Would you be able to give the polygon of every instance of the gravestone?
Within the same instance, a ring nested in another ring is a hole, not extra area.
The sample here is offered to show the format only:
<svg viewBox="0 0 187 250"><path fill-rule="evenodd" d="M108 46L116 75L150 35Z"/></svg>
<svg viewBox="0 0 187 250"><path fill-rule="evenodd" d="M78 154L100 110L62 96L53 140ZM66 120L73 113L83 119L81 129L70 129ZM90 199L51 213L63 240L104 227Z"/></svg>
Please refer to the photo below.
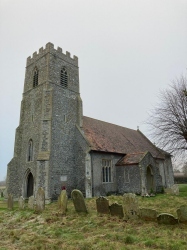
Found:
<svg viewBox="0 0 187 250"><path fill-rule="evenodd" d="M163 214L159 214L157 217L157 220L158 224L173 225L178 223L178 219L176 219L173 215L165 213L161 213Z"/></svg>
<svg viewBox="0 0 187 250"><path fill-rule="evenodd" d="M71 198L72 198L75 209L78 212L82 212L86 213L88 212L87 209L84 199L82 192L76 189L72 191L71 194Z"/></svg>
<svg viewBox="0 0 187 250"><path fill-rule="evenodd" d="M176 184L175 184L169 188L164 189L165 193L168 194L175 195L179 195L179 186Z"/></svg>
<svg viewBox="0 0 187 250"><path fill-rule="evenodd" d="M19 207L19 209L25 209L25 200L21 195L18 201Z"/></svg>
<svg viewBox="0 0 187 250"><path fill-rule="evenodd" d="M113 216L118 216L119 218L123 218L124 216L123 210L123 206L115 202L116 203L114 203L109 207L110 209L110 214Z"/></svg>
<svg viewBox="0 0 187 250"><path fill-rule="evenodd" d="M38 188L38 190L36 196L36 206L35 210L38 212L40 212L44 210L45 208L45 193L42 187Z"/></svg>
<svg viewBox="0 0 187 250"><path fill-rule="evenodd" d="M139 210L138 199L136 195L132 193L126 193L128 194L124 194L123 197L124 207L124 211L126 219L137 219L139 215Z"/></svg>
<svg viewBox="0 0 187 250"><path fill-rule="evenodd" d="M8 198L8 196L7 189L4 189L3 192L3 196L4 198Z"/></svg>
<svg viewBox="0 0 187 250"><path fill-rule="evenodd" d="M68 199L66 190L62 190L58 200L59 207L62 213L62 214L66 214L67 207L67 203Z"/></svg>
<svg viewBox="0 0 187 250"><path fill-rule="evenodd" d="M179 222L181 222L187 224L187 205L182 205L178 210L177 208L177 213Z"/></svg>
<svg viewBox="0 0 187 250"><path fill-rule="evenodd" d="M156 221L157 219L157 211L153 209L143 208L142 207L139 211L140 217L141 218L144 220L149 221Z"/></svg>
<svg viewBox="0 0 187 250"><path fill-rule="evenodd" d="M28 208L33 210L34 208L35 201L34 196L30 196L28 202Z"/></svg>
<svg viewBox="0 0 187 250"><path fill-rule="evenodd" d="M7 204L7 208L10 210L14 209L13 208L13 196L14 195L10 194L8 196Z"/></svg>
<svg viewBox="0 0 187 250"><path fill-rule="evenodd" d="M96 204L97 212L101 214L108 214L110 213L109 204L109 200L106 198L102 196L97 199L96 200Z"/></svg>

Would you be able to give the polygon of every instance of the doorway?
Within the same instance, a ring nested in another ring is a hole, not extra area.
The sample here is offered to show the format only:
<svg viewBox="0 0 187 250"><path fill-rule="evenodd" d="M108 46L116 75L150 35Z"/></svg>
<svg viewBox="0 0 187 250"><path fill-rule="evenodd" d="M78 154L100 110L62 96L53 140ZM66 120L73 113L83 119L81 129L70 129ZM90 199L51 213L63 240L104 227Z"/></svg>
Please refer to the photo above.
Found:
<svg viewBox="0 0 187 250"><path fill-rule="evenodd" d="M149 194L153 192L154 190L154 181L153 174L152 170L150 166L148 166L147 169L146 179L147 181L147 191Z"/></svg>
<svg viewBox="0 0 187 250"><path fill-rule="evenodd" d="M27 180L27 198L28 198L33 195L34 181L34 179L32 174L31 171L28 175Z"/></svg>

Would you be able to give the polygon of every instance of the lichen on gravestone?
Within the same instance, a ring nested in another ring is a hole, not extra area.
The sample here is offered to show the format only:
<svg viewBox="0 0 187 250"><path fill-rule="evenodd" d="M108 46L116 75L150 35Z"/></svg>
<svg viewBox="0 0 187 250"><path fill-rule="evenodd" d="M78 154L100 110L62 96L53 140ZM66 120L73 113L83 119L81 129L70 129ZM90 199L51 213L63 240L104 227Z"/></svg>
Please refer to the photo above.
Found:
<svg viewBox="0 0 187 250"><path fill-rule="evenodd" d="M173 216L173 215L165 213L162 213L157 216L157 220L158 224L172 225L177 224L178 224L178 219Z"/></svg>
<svg viewBox="0 0 187 250"><path fill-rule="evenodd" d="M123 218L124 217L123 206L115 202L116 203L114 203L109 207L110 209L110 214L113 216L118 216L119 218Z"/></svg>
<svg viewBox="0 0 187 250"><path fill-rule="evenodd" d="M139 215L139 210L138 199L136 195L132 193L127 193L123 195L123 199L124 211L126 219L137 219Z"/></svg>
<svg viewBox="0 0 187 250"><path fill-rule="evenodd" d="M106 198L102 196L100 196L100 197L96 199L96 203L97 213L102 214L108 214L110 213L109 204L109 200Z"/></svg>
<svg viewBox="0 0 187 250"><path fill-rule="evenodd" d="M19 209L25 209L25 200L21 195L18 201Z"/></svg>
<svg viewBox="0 0 187 250"><path fill-rule="evenodd" d="M28 202L28 208L33 210L35 205L35 201L34 196L30 196Z"/></svg>
<svg viewBox="0 0 187 250"><path fill-rule="evenodd" d="M45 193L42 187L40 187L37 192L36 197L36 206L35 210L38 212L42 212L45 208Z"/></svg>
<svg viewBox="0 0 187 250"><path fill-rule="evenodd" d="M67 208L67 203L68 199L66 190L62 190L60 195L58 199L59 210L60 209L62 213L62 214L66 214Z"/></svg>
<svg viewBox="0 0 187 250"><path fill-rule="evenodd" d="M82 212L86 213L88 212L85 202L82 192L80 190L74 189L71 193L71 198L72 198L75 209L78 212Z"/></svg>
<svg viewBox="0 0 187 250"><path fill-rule="evenodd" d="M178 210L177 208L177 213L179 222L187 224L187 205L182 205Z"/></svg>

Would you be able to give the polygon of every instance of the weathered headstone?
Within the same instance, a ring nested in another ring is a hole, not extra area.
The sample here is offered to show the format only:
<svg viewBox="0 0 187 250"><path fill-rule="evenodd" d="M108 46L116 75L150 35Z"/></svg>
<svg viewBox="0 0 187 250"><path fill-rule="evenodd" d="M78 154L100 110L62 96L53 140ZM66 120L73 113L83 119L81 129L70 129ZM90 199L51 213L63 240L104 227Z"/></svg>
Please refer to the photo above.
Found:
<svg viewBox="0 0 187 250"><path fill-rule="evenodd" d="M76 189L72 191L71 194L71 198L72 198L75 209L78 212L83 212L87 213L88 212L84 199L82 192Z"/></svg>
<svg viewBox="0 0 187 250"><path fill-rule="evenodd" d="M10 194L8 196L7 204L7 208L11 210L13 209L13 196L14 195Z"/></svg>
<svg viewBox="0 0 187 250"><path fill-rule="evenodd" d="M67 203L68 199L66 190L62 190L58 200L59 207L62 213L62 214L66 214L67 207Z"/></svg>
<svg viewBox="0 0 187 250"><path fill-rule="evenodd" d="M109 208L110 208L110 214L113 216L118 216L119 218L123 218L124 216L123 210L123 206L117 203L113 203Z"/></svg>
<svg viewBox="0 0 187 250"><path fill-rule="evenodd" d="M157 219L157 211L153 209L146 208L142 208L138 211L141 211L139 212L140 214L140 218L144 219L142 220L151 221L156 221Z"/></svg>
<svg viewBox="0 0 187 250"><path fill-rule="evenodd" d="M35 210L38 212L40 212L44 210L45 208L45 193L42 187L40 187L37 192L36 197L36 206Z"/></svg>
<svg viewBox="0 0 187 250"><path fill-rule="evenodd" d="M28 202L28 208L33 210L34 209L35 201L34 196L30 196Z"/></svg>
<svg viewBox="0 0 187 250"><path fill-rule="evenodd" d="M178 223L178 219L176 219L173 215L165 213L161 213L163 214L159 214L157 217L157 220L158 224L173 225Z"/></svg>
<svg viewBox="0 0 187 250"><path fill-rule="evenodd" d="M109 200L106 198L102 196L97 199L96 200L96 204L97 212L101 214L108 214L110 213L109 204Z"/></svg>
<svg viewBox="0 0 187 250"><path fill-rule="evenodd" d="M139 215L139 209L138 200L136 195L132 193L128 193L123 195L124 209L126 219L137 219Z"/></svg>
<svg viewBox="0 0 187 250"><path fill-rule="evenodd" d="M19 209L24 209L25 207L25 200L21 195L18 201L19 207Z"/></svg>
<svg viewBox="0 0 187 250"><path fill-rule="evenodd" d="M176 184L175 184L169 188L164 189L164 190L166 194L179 195L179 186Z"/></svg>
<svg viewBox="0 0 187 250"><path fill-rule="evenodd" d="M187 205L182 205L178 210L177 208L177 213L179 222L181 222L187 224Z"/></svg>
<svg viewBox="0 0 187 250"><path fill-rule="evenodd" d="M8 196L7 189L5 189L4 188L3 193L4 198L8 198Z"/></svg>

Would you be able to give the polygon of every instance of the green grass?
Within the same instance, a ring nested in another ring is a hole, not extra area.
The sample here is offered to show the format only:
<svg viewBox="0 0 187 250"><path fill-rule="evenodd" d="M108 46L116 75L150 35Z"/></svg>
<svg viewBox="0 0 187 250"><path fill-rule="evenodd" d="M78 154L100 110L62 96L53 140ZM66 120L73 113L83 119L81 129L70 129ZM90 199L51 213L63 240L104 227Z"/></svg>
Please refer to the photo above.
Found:
<svg viewBox="0 0 187 250"><path fill-rule="evenodd" d="M146 222L142 220L127 221L114 217L108 215L98 216L96 210L96 198L86 199L89 214L76 214L72 201L68 199L68 210L66 216L62 215L58 208L57 203L46 205L46 209L40 214L28 209L24 210L19 210L16 203L12 211L6 210L6 203L0 200L0 226L1 230L0 239L0 250L10 250L19 249L24 250L51 249L55 250L64 249L88 250L93 249L102 249L111 250L115 249L126 250L149 249L187 250L187 225L181 224L168 226L164 225L159 225L155 222ZM176 210L180 205L187 204L187 185L180 185L180 196L165 195L165 194L154 197L146 198L138 197L140 207L153 208L160 212L165 212L170 213L176 216ZM110 204L116 201L121 204L123 203L123 196L108 196Z"/></svg>

